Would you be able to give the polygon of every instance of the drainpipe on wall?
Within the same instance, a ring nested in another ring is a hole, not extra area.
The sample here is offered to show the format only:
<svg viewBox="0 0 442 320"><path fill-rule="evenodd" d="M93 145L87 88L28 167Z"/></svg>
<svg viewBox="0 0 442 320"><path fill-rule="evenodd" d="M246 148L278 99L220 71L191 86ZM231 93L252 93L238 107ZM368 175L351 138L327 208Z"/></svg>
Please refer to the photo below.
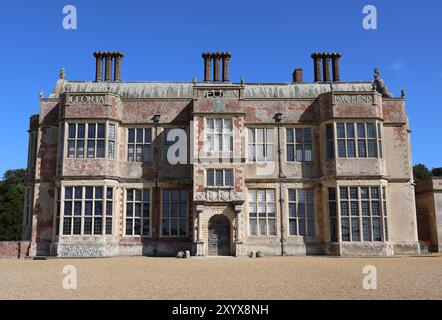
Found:
<svg viewBox="0 0 442 320"><path fill-rule="evenodd" d="M280 228L281 256L285 256L284 243L284 230L285 232L284 223L284 205L283 192L282 190L283 184L282 180L285 178L282 171L282 160L281 137L281 127L280 123L282 119L282 113L275 113L274 119L277 124L278 128L278 169L279 191L280 214Z"/></svg>
<svg viewBox="0 0 442 320"><path fill-rule="evenodd" d="M158 148L159 150L158 141L158 124L160 120L160 115L154 115L152 119L154 123L154 130L155 143L153 146L153 151L152 158L154 174L155 185L154 190L155 190L153 200L156 201L160 201L160 196L158 190L158 168L157 164L158 156ZM160 216L158 211L160 207L161 206L157 205L155 211L155 220L159 219L158 217ZM153 229L154 237L157 238L158 236L156 227L157 223L155 223L153 227Z"/></svg>

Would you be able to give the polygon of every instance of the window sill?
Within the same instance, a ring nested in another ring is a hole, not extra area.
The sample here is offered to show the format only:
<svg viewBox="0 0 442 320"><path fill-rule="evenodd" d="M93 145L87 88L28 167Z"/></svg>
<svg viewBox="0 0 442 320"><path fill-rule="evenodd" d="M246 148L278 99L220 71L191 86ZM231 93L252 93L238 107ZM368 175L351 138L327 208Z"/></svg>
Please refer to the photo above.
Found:
<svg viewBox="0 0 442 320"><path fill-rule="evenodd" d="M206 186L205 190L232 190L235 188L232 186Z"/></svg>

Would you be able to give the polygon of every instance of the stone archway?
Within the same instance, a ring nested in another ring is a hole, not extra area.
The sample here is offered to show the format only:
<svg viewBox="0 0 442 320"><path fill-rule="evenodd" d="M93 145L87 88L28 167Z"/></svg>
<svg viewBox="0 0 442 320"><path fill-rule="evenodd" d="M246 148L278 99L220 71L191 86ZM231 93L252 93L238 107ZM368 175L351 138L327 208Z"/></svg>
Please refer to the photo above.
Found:
<svg viewBox="0 0 442 320"><path fill-rule="evenodd" d="M231 255L231 242L230 238L231 234L231 225L229 220L224 214L218 214L211 217L208 223L208 251L209 255L214 256L218 255L225 256Z"/></svg>

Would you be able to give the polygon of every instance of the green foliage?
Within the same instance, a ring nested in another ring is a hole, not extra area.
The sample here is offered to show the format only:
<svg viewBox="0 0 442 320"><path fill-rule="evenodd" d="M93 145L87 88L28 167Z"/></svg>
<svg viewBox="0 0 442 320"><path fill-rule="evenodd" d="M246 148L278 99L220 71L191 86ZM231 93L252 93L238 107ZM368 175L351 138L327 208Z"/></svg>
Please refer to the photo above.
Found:
<svg viewBox="0 0 442 320"><path fill-rule="evenodd" d="M413 171L414 179L416 182L425 178L431 175L431 173L429 169L423 164L417 164L413 167Z"/></svg>
<svg viewBox="0 0 442 320"><path fill-rule="evenodd" d="M25 188L26 170L22 169L18 169L14 170L9 170L5 173L2 181L0 181L0 241L16 241L21 239L22 220Z"/></svg>
<svg viewBox="0 0 442 320"><path fill-rule="evenodd" d="M442 175L442 167L437 167L439 168L433 168L431 172L432 176L439 177L441 177Z"/></svg>

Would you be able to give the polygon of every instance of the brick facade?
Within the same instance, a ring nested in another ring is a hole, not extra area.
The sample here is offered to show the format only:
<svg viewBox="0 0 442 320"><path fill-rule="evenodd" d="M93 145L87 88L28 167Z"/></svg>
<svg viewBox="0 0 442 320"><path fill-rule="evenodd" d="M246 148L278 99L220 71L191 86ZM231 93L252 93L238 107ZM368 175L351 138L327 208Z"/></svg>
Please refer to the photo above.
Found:
<svg viewBox="0 0 442 320"><path fill-rule="evenodd" d="M0 241L0 258L25 258L29 253L30 242L28 241Z"/></svg>
<svg viewBox="0 0 442 320"><path fill-rule="evenodd" d="M49 97L41 99L40 114L31 118L27 207L25 211L24 238L31 240L30 255L81 256L146 255L175 255L178 250L191 250L192 254L207 255L227 235L215 230L211 218L215 215L226 215L230 255L245 256L256 250L270 255L287 254L381 255L410 254L419 252L411 164L408 120L405 113L405 99L391 97L381 81L342 82L339 72L340 53L314 53L315 83L303 83L302 70L298 69L292 83L232 83L229 77L230 53L204 53L204 82L120 82L122 53L95 53L97 64L95 81L67 81L62 77ZM112 81L112 58L117 69ZM344 199L346 189L354 198ZM312 197L302 201L304 192ZM352 208L348 216L345 202ZM340 137L345 126L347 137ZM330 210L334 200L336 212ZM180 158L177 164L169 158ZM330 199L334 189L337 197ZM300 199L290 199L295 193Z"/></svg>

